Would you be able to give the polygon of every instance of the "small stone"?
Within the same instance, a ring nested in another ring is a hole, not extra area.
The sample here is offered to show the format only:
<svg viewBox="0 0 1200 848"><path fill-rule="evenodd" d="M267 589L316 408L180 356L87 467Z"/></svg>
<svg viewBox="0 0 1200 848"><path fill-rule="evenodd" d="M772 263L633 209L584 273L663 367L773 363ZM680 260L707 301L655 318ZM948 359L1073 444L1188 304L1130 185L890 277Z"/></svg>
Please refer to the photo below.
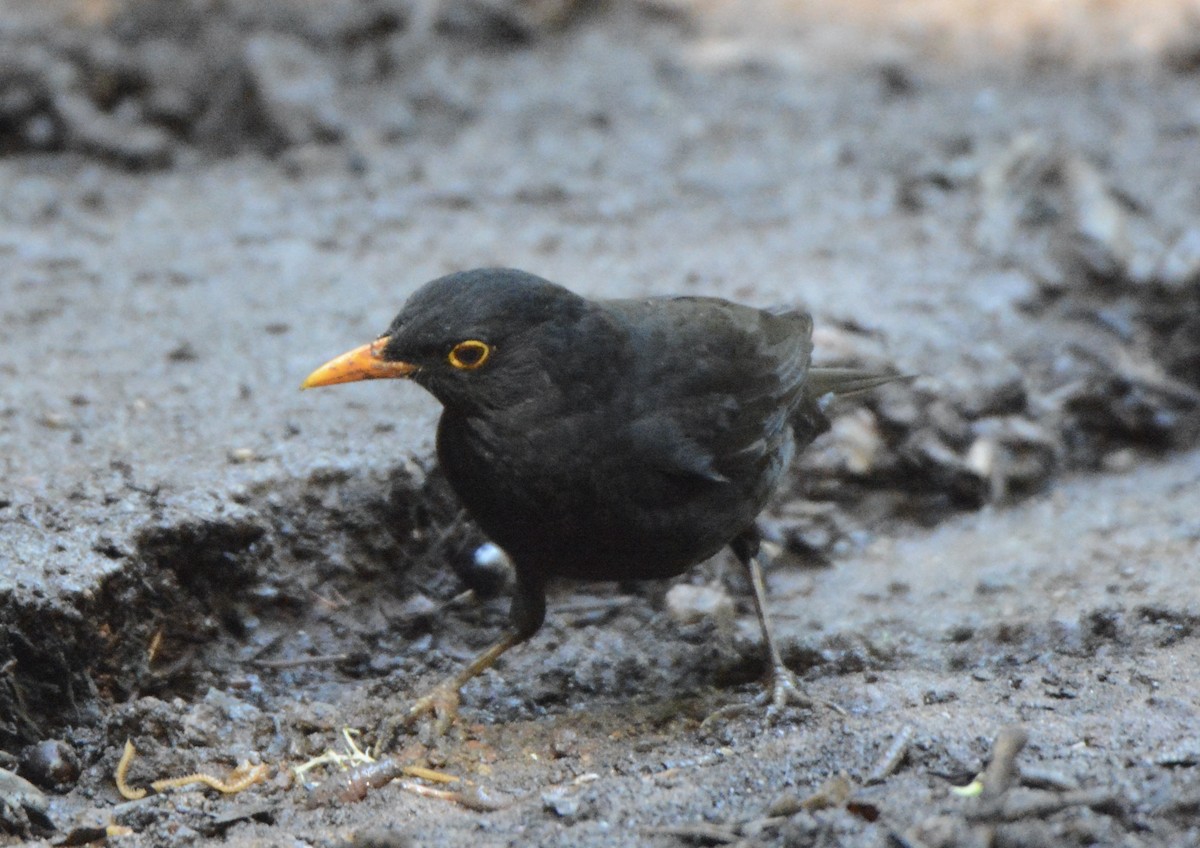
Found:
<svg viewBox="0 0 1200 848"><path fill-rule="evenodd" d="M20 754L20 774L44 789L64 789L72 787L79 778L79 756L73 747L58 739L49 739L25 748Z"/></svg>
<svg viewBox="0 0 1200 848"><path fill-rule="evenodd" d="M46 413L39 419L42 426L52 429L61 430L69 429L70 425L69 419L65 416L59 413Z"/></svg>
<svg viewBox="0 0 1200 848"><path fill-rule="evenodd" d="M991 501L1002 501L1013 493L1026 493L1037 490L1046 483L1058 462L1058 456L1062 449L1055 435L1040 425L1025 418L1012 416L1004 418L988 418L975 422L977 437L968 450L964 461L968 469L988 483Z"/></svg>
<svg viewBox="0 0 1200 848"><path fill-rule="evenodd" d="M337 108L338 92L335 78L323 59L298 38L276 34L260 34L247 39L244 58L254 92L260 102L266 119L284 145L292 145L335 140L343 134L343 121Z"/></svg>
<svg viewBox="0 0 1200 848"><path fill-rule="evenodd" d="M406 627L425 626L437 614L441 607L426 595L418 592L412 595L402 604L397 612L397 618L405 623Z"/></svg>
<svg viewBox="0 0 1200 848"><path fill-rule="evenodd" d="M572 729L568 728L564 728L555 733L552 742L552 752L555 758L563 758L578 756L578 734Z"/></svg>
<svg viewBox="0 0 1200 848"><path fill-rule="evenodd" d="M229 451L227 458L231 464L244 464L256 460L257 456L253 449L249 448L237 448Z"/></svg>
<svg viewBox="0 0 1200 848"><path fill-rule="evenodd" d="M1192 767L1200 765L1200 739L1189 739L1160 754L1153 759L1156 765L1173 768L1178 767Z"/></svg>
<svg viewBox="0 0 1200 848"><path fill-rule="evenodd" d="M1068 156L1062 164L1062 172L1069 202L1069 223L1064 234L1064 261L1068 263L1070 273L1081 274L1086 281L1119 282L1127 279L1132 250L1128 229L1127 214L1108 182L1094 165L1080 156Z"/></svg>
<svg viewBox="0 0 1200 848"><path fill-rule="evenodd" d="M562 817L574 817L578 812L580 804L578 796L553 792L549 792L542 795L543 804L546 810Z"/></svg>
<svg viewBox="0 0 1200 848"><path fill-rule="evenodd" d="M568 822L572 822L587 818L593 813L594 803L576 787L559 787L543 793L542 798L543 808L547 811Z"/></svg>
<svg viewBox="0 0 1200 848"><path fill-rule="evenodd" d="M193 362L199 360L199 354L190 342L184 341L171 350L167 355L168 360L174 362Z"/></svg>
<svg viewBox="0 0 1200 848"><path fill-rule="evenodd" d="M800 802L801 809L810 812L817 810L833 808L841 806L850 798L855 788L853 784L845 773L840 773L830 777L813 793Z"/></svg>
<svg viewBox="0 0 1200 848"><path fill-rule="evenodd" d="M875 469L885 453L886 444L880 431L875 415L869 409L859 408L847 415L840 416L832 423L832 432L833 438L843 454L847 468L851 473L865 476Z"/></svg>
<svg viewBox="0 0 1200 848"><path fill-rule="evenodd" d="M698 586L687 584L677 584L670 589L666 596L667 611L673 620L682 625L695 624L705 620L712 620L719 624L727 624L733 620L735 613L734 601L724 590L713 586Z"/></svg>
<svg viewBox="0 0 1200 848"><path fill-rule="evenodd" d="M1102 460L1102 466L1107 473L1126 473L1130 471L1137 465L1139 455L1131 448L1120 448L1104 456Z"/></svg>
<svg viewBox="0 0 1200 848"><path fill-rule="evenodd" d="M22 808L38 814L45 814L49 807L49 802L44 793L29 781L6 769L0 769L0 805L11 809Z"/></svg>

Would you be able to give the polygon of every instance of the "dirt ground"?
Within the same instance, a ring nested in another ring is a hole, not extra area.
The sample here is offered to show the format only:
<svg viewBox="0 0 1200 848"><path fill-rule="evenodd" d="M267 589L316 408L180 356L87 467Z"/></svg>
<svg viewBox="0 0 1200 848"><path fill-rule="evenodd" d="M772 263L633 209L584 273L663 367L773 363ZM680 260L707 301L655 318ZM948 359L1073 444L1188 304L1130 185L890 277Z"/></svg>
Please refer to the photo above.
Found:
<svg viewBox="0 0 1200 848"><path fill-rule="evenodd" d="M687 2L683 0L372 0L365 2L14 0L0 14L0 842L367 846L372 845L1173 846L1200 845L1200 234L1200 7L1188 2ZM764 670L747 584L722 558L670 584L555 586L546 628L465 689L461 724L440 740L420 727L374 764L355 759L381 722L496 637L506 621L504 573L473 564L483 539L463 516L430 459L437 405L414 386L370 384L299 394L297 384L316 364L379 333L414 287L449 270L496 264L525 268L594 296L688 292L813 311L819 360L895 367L919 378L833 407L834 427L805 454L763 525L777 555L767 580L786 660L825 707L701 723L719 707L749 701ZM204 771L237 793L196 784L123 799L113 778L128 739L130 787Z"/></svg>

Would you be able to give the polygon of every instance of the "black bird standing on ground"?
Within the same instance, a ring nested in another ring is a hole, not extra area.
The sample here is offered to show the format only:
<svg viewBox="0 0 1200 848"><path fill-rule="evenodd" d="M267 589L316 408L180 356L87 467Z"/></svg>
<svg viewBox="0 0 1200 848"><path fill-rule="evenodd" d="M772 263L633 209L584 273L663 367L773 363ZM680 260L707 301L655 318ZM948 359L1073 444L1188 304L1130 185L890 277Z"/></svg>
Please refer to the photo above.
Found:
<svg viewBox="0 0 1200 848"><path fill-rule="evenodd" d="M756 518L774 492L797 447L804 448L828 425L816 401L825 394L862 391L896 378L868 371L810 368L812 321L805 312L768 312L715 298L691 297L591 300L523 271L486 268L454 274L431 281L415 293L382 336L325 364L306 379L303 388L378 378L410 378L431 392L444 406L437 433L437 458L455 492L483 531L511 557L517 577L509 633L414 705L402 722L433 712L442 732L456 715L459 688L510 648L534 636L544 622L546 579L619 580L671 578L729 546L748 570L771 670L770 704L807 703L777 652L766 611Z"/></svg>

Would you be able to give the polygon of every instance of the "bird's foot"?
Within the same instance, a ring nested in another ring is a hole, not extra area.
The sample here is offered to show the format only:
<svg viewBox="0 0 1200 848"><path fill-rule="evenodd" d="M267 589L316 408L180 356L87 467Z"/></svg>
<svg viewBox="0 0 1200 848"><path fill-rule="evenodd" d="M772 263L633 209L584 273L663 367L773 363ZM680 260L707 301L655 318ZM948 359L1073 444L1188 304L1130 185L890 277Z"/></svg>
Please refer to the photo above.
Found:
<svg viewBox="0 0 1200 848"><path fill-rule="evenodd" d="M460 700L459 689L461 685L456 677L444 681L436 686L427 694L416 701L404 716L404 725L411 726L423 716L432 714L435 720L433 726L436 735L444 735L451 725L457 719Z"/></svg>
<svg viewBox="0 0 1200 848"><path fill-rule="evenodd" d="M700 725L700 730L706 730L714 724L740 715L762 712L769 719L775 719L784 713L788 707L798 707L804 709L812 709L819 706L827 708L841 715L845 715L845 710L837 704L813 698L805 694L791 671L785 667L777 666L772 672L761 691L749 701L730 704L715 711L706 717Z"/></svg>
<svg viewBox="0 0 1200 848"><path fill-rule="evenodd" d="M390 748L400 728L410 728L422 717L432 714L434 718L431 730L436 737L444 735L457 718L460 700L459 689L461 684L456 676L444 681L436 686L424 696L420 698L405 712L391 716L384 720L377 735L375 752L379 753Z"/></svg>
<svg viewBox="0 0 1200 848"><path fill-rule="evenodd" d="M823 707L841 715L846 715L845 709L835 703L813 698L803 692L794 674L785 667L781 666L773 670L769 683L755 699L755 703L760 706L766 705L766 714L770 717L778 714L785 710L789 705L807 709Z"/></svg>

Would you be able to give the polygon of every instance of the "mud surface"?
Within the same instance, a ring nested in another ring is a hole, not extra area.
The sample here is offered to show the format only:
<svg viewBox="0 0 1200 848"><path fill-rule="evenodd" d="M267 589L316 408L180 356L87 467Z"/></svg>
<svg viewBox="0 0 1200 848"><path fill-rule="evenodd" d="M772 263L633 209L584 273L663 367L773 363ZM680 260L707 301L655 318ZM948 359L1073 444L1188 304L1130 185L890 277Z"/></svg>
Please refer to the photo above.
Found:
<svg viewBox="0 0 1200 848"><path fill-rule="evenodd" d="M0 29L0 650L0 822L9 842L158 844L457 845L1182 845L1200 842L1200 640L1200 452L1199 32L1184 3L983 3L848 4L620 2L208 3L11 3ZM806 454L763 524L778 556L768 578L786 661L829 708L701 723L718 708L750 699L763 668L747 585L722 558L669 585L555 587L544 631L464 690L463 724L442 740L419 728L378 764L359 758L379 723L496 637L505 622L504 574L472 567L480 538L429 460L437 406L413 386L360 385L301 395L294 389L312 366L381 330L415 286L445 271L485 264L521 266L595 296L688 291L813 310L820 360L893 366L920 378L832 408L834 428ZM137 750L125 777L134 789L201 770L238 793L195 784L124 800L113 777L127 739ZM442 786L414 766L460 778Z"/></svg>

